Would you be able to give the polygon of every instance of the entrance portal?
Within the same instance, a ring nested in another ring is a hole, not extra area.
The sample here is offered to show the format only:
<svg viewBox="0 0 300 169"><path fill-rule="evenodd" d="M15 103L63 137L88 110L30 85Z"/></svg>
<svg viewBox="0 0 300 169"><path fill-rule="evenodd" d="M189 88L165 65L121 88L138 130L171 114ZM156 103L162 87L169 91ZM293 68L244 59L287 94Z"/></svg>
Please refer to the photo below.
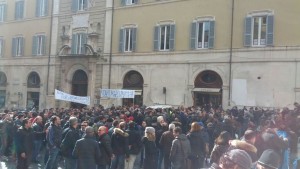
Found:
<svg viewBox="0 0 300 169"><path fill-rule="evenodd" d="M195 81L194 84L195 87L193 91L194 101L194 105L197 106L204 106L208 104L210 104L215 107L222 105L222 89L223 83L221 77L217 73L213 71L208 70L202 72L197 76Z"/></svg>
<svg viewBox="0 0 300 169"><path fill-rule="evenodd" d="M143 104L143 87L144 81L142 76L139 72L135 71L129 71L125 76L123 83L123 89L131 90L135 90L135 98L133 99L128 98L124 99L123 100L123 105L128 106L137 105L142 106Z"/></svg>
<svg viewBox="0 0 300 169"><path fill-rule="evenodd" d="M74 73L72 81L72 95L79 96L87 96L88 82L88 78L86 73L82 70L78 70ZM79 104L81 103L76 103L72 102L71 105L72 108L82 108L86 106L87 105Z"/></svg>

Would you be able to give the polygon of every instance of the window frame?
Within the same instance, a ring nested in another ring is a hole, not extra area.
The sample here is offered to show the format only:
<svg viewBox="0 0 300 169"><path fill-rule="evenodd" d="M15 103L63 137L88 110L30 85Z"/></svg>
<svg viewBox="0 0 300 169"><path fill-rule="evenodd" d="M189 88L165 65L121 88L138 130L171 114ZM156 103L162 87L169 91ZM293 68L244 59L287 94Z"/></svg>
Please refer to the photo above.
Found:
<svg viewBox="0 0 300 169"><path fill-rule="evenodd" d="M160 25L159 36L159 51L169 51L170 49L170 45L169 40L170 42L171 28L171 24L163 24L165 25ZM162 30L164 27L164 35L163 35L164 37L162 38ZM163 40L164 44L163 42L163 50L162 47L162 39ZM168 50L167 47L167 43L168 45Z"/></svg>
<svg viewBox="0 0 300 169"><path fill-rule="evenodd" d="M85 50L86 46L83 44L87 44L88 38L87 33L85 32L77 32L72 35L71 53L71 54L78 55L85 55L86 53L86 48ZM73 39L74 38L76 39Z"/></svg>
<svg viewBox="0 0 300 169"><path fill-rule="evenodd" d="M206 20L208 21L197 21L196 24L196 46L195 44L196 49L208 49L209 47L210 28L211 24L210 26L210 21ZM201 42L201 47L199 47L199 32L200 24L202 24L202 33L201 37L202 35ZM208 25L207 40L207 42L205 42L205 27L207 23ZM205 48L205 43L207 43L207 45Z"/></svg>
<svg viewBox="0 0 300 169"><path fill-rule="evenodd" d="M47 16L48 11L47 7L48 9L48 0L35 0L37 1L36 6L37 4L36 11L37 9L36 14L36 16L39 17L43 17Z"/></svg>
<svg viewBox="0 0 300 169"><path fill-rule="evenodd" d="M252 41L251 45L254 47L264 47L268 44L266 44L267 36L267 15L262 15L264 16L253 16L251 20L252 32L252 36L251 43ZM257 40L257 44L254 44L254 39L255 41L254 37L255 29L255 19L259 19L258 26L258 30L257 34L258 36L256 40ZM265 40L264 44L261 44L262 36L261 38L262 28L262 23L264 18L266 23L264 24L265 28L265 37L264 42Z"/></svg>
<svg viewBox="0 0 300 169"><path fill-rule="evenodd" d="M16 42L15 40L16 44L13 44L17 46L12 46L14 51L14 54L16 54L12 56L16 57L20 57L24 55L24 50L23 52L24 48L24 41L25 41L23 36L17 36L13 38L13 42L15 38Z"/></svg>
<svg viewBox="0 0 300 169"><path fill-rule="evenodd" d="M24 19L25 9L25 0L16 0L15 3L15 20L20 20ZM18 8L18 3L22 3L22 10L21 11L16 9Z"/></svg>
<svg viewBox="0 0 300 169"><path fill-rule="evenodd" d="M7 11L6 7L7 9L7 4L3 3L0 4L0 9L2 8L2 10L0 10L0 18L0 23L4 22L6 18L6 13Z"/></svg>

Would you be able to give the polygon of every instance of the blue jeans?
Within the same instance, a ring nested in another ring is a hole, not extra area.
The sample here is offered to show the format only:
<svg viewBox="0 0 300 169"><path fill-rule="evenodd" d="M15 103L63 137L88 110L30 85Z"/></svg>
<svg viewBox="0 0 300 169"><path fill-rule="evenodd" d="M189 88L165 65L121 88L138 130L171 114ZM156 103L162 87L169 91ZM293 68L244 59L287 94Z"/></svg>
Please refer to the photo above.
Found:
<svg viewBox="0 0 300 169"><path fill-rule="evenodd" d="M50 148L49 151L49 156L47 162L45 166L45 169L56 169L57 167L57 162L58 164L57 157L59 152L59 148L55 147L54 148Z"/></svg>
<svg viewBox="0 0 300 169"><path fill-rule="evenodd" d="M124 169L125 165L125 155L117 155L112 159L110 169Z"/></svg>
<svg viewBox="0 0 300 169"><path fill-rule="evenodd" d="M164 157L164 153L163 150L159 149L158 163L157 168L157 169L161 169L162 162Z"/></svg>
<svg viewBox="0 0 300 169"><path fill-rule="evenodd" d="M40 141L34 141L34 146L32 160L34 161L38 161L38 158L37 160L40 151L41 149L42 143L44 142Z"/></svg>
<svg viewBox="0 0 300 169"><path fill-rule="evenodd" d="M77 160L76 159L68 158L64 158L65 160L65 169L76 169L77 167Z"/></svg>

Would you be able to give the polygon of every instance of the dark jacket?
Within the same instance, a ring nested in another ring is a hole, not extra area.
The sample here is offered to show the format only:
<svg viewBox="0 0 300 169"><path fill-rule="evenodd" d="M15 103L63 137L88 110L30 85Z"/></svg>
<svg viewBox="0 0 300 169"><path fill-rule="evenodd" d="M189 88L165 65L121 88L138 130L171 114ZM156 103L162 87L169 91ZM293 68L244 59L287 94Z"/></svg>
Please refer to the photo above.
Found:
<svg viewBox="0 0 300 169"><path fill-rule="evenodd" d="M137 155L140 151L142 146L141 138L139 132L135 130L126 130L126 132L127 132L129 136L128 137L128 143L129 149L128 153L131 154Z"/></svg>
<svg viewBox="0 0 300 169"><path fill-rule="evenodd" d="M191 152L191 148L190 143L186 136L183 134L181 134L173 140L170 154L170 158L171 162L178 161L183 161L187 159Z"/></svg>
<svg viewBox="0 0 300 169"><path fill-rule="evenodd" d="M110 159L112 156L113 151L112 153L111 142L111 140L108 134L104 134L99 137L99 143L100 151L102 156L101 157L98 161L99 161L99 164L104 165L105 165L109 164L110 160Z"/></svg>
<svg viewBox="0 0 300 169"><path fill-rule="evenodd" d="M27 154L32 154L34 142L33 132L31 128L27 129L23 127L21 127L17 130L16 137L16 150L17 154L25 153L26 155L27 156L29 155Z"/></svg>
<svg viewBox="0 0 300 169"><path fill-rule="evenodd" d="M75 146L76 142L76 141L80 139L79 131L76 129L72 127L70 127L69 126L68 131L65 136L62 142L61 147L61 151L63 156L69 158L73 158L72 153L72 152Z"/></svg>
<svg viewBox="0 0 300 169"><path fill-rule="evenodd" d="M191 147L191 152L190 156L193 158L205 157L205 142L200 131L195 131L197 132L190 132L187 136L188 140L189 139Z"/></svg>
<svg viewBox="0 0 300 169"><path fill-rule="evenodd" d="M34 123L32 127L34 134L34 140L37 141L42 141L44 140L46 135L44 131L43 130L43 126L37 123Z"/></svg>
<svg viewBox="0 0 300 169"><path fill-rule="evenodd" d="M76 158L78 159L77 162L77 169L96 169L98 159L102 158L101 157L101 154L98 143L93 137L85 136L85 137L77 141L74 148L72 155Z"/></svg>
<svg viewBox="0 0 300 169"><path fill-rule="evenodd" d="M172 143L175 138L172 131L167 131L162 134L162 135L159 143L161 148L163 149L165 155L168 156L169 156L171 150L172 144Z"/></svg>
<svg viewBox="0 0 300 169"><path fill-rule="evenodd" d="M145 152L145 156L144 163L143 165L144 169L153 169L157 168L157 161L156 161L158 154L158 149L157 149L155 141L149 141L147 137L143 137L142 140L143 146L144 144Z"/></svg>
<svg viewBox="0 0 300 169"><path fill-rule="evenodd" d="M111 144L114 156L115 155L127 155L128 157L128 133L127 133L122 130L118 128L115 128L111 138Z"/></svg>
<svg viewBox="0 0 300 169"><path fill-rule="evenodd" d="M46 137L47 139L47 143L49 147L50 148L57 147L59 148L61 144L62 138L62 130L60 126L56 126L52 122L48 128L48 132Z"/></svg>
<svg viewBox="0 0 300 169"><path fill-rule="evenodd" d="M230 145L219 145L215 144L215 145L211 153L210 159L211 157L211 162L214 163L219 164L219 160L222 155L228 150L229 146Z"/></svg>

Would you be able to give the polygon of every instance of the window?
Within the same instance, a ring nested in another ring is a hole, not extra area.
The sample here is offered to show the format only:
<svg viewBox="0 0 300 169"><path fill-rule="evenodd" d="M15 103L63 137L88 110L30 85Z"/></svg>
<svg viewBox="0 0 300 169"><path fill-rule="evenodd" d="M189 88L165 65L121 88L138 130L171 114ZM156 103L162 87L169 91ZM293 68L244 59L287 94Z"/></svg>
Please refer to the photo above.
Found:
<svg viewBox="0 0 300 169"><path fill-rule="evenodd" d="M135 51L136 47L136 34L137 28L125 28L120 30L120 36L119 51L122 52L130 52Z"/></svg>
<svg viewBox="0 0 300 169"><path fill-rule="evenodd" d="M87 44L87 34L85 33L76 33L78 34L73 34L72 37L72 45L71 50L72 54L85 54L85 44Z"/></svg>
<svg viewBox="0 0 300 169"><path fill-rule="evenodd" d="M33 43L32 50L32 54L36 56L37 55L45 55L46 43L46 39L45 35L37 35L33 37Z"/></svg>
<svg viewBox="0 0 300 169"><path fill-rule="evenodd" d="M24 15L24 1L22 0L17 0L15 4L15 18L16 20L21 19L23 19Z"/></svg>
<svg viewBox="0 0 300 169"><path fill-rule="evenodd" d="M0 37L0 57L3 57L4 55L4 39Z"/></svg>
<svg viewBox="0 0 300 169"><path fill-rule="evenodd" d="M39 75L35 72L33 72L31 73L30 74L28 78L27 85L28 88L36 88L40 87L40 79Z"/></svg>
<svg viewBox="0 0 300 169"><path fill-rule="evenodd" d="M6 18L7 11L5 10L7 10L6 5L7 4L0 4L0 22L4 22Z"/></svg>
<svg viewBox="0 0 300 169"><path fill-rule="evenodd" d="M48 0L36 0L36 17L38 17L47 16L48 10Z"/></svg>
<svg viewBox="0 0 300 169"><path fill-rule="evenodd" d="M88 1L86 0L72 0L72 11L75 12L79 11L83 11L87 9Z"/></svg>
<svg viewBox="0 0 300 169"><path fill-rule="evenodd" d="M199 21L197 22L193 22L192 24L190 41L191 49L198 49L209 48L213 48L214 44L214 35L215 21Z"/></svg>
<svg viewBox="0 0 300 169"><path fill-rule="evenodd" d="M5 87L7 84L7 78L4 72L0 72L0 85L1 87Z"/></svg>
<svg viewBox="0 0 300 169"><path fill-rule="evenodd" d="M14 39L13 37L12 44L12 55L15 56L22 56L23 54L24 42L24 38L22 37L15 37Z"/></svg>
<svg viewBox="0 0 300 169"><path fill-rule="evenodd" d="M163 51L168 50L172 50L174 49L175 37L175 25L160 25L162 26L157 26L155 27L154 36L154 50L159 50Z"/></svg>
<svg viewBox="0 0 300 169"><path fill-rule="evenodd" d="M138 2L138 0L121 0L121 2L122 6L129 5L137 4Z"/></svg>
<svg viewBox="0 0 300 169"><path fill-rule="evenodd" d="M272 46L273 44L273 29L274 19L273 15L263 15L261 16L256 16L246 17L245 22L244 41L244 46Z"/></svg>

